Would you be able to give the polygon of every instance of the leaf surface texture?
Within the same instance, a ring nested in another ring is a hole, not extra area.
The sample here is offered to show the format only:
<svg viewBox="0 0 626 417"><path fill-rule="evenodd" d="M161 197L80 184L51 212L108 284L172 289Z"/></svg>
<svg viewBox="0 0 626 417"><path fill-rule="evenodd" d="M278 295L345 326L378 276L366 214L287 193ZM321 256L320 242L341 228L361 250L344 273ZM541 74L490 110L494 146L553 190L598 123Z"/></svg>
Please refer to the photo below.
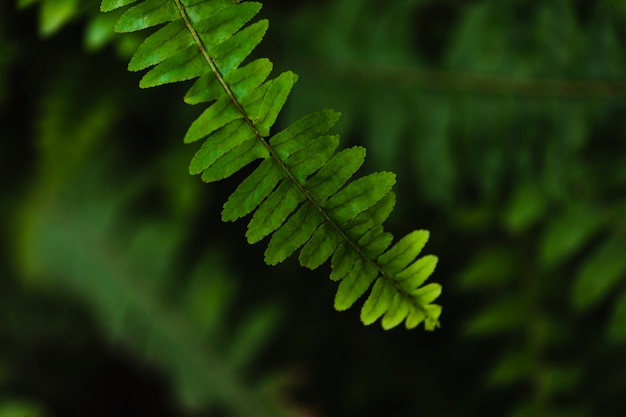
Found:
<svg viewBox="0 0 626 417"><path fill-rule="evenodd" d="M213 182L229 177L253 162L258 164L235 190L223 207L222 220L233 221L251 214L246 236L250 244L269 238L264 261L273 265L283 261L298 250L300 264L313 270L331 259L331 280L340 282L334 302L337 310L349 309L362 296L367 296L361 312L361 320L368 325L381 318L383 329L392 328L404 322L407 328L414 328L423 321L427 330L437 328L441 307L433 303L442 290L438 284L422 285L434 270L438 259L432 255L418 257L430 234L423 230L412 232L394 244L392 235L384 230L383 223L391 213L396 199L391 189L395 183L395 173L379 172L352 179L364 162L365 148L354 147L338 151L339 137L328 133L340 117L338 112L323 110L306 115L281 131L273 133L273 127L298 77L288 70L271 79L272 63L264 58L244 62L262 39L268 27L266 19L250 23L262 8L259 2L235 2L231 0L102 0L101 11L108 11L127 6L116 26L118 32L131 32L159 26L138 48L128 65L131 72L149 69L139 84L143 88L195 79L185 96L186 103L208 106L189 127L184 139L185 143L202 142L189 167L190 174L200 175L204 182Z"/></svg>

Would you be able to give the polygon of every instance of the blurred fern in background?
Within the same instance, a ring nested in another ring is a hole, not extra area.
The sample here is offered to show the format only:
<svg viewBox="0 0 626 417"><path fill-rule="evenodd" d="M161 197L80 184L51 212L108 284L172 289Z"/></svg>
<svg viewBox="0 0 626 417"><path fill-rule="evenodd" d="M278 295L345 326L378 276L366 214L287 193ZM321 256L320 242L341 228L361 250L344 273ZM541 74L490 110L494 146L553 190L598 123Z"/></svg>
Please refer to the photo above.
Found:
<svg viewBox="0 0 626 417"><path fill-rule="evenodd" d="M444 285L442 327L434 333L385 332L356 325L358 311L337 315L332 306L334 288L322 272L303 271L293 261L272 269L264 267L262 249L246 246L243 225L221 225L218 212L235 183L203 187L185 173L192 150L180 144L181 134L197 115L179 99L188 86L168 86L151 92L136 89L138 77L123 68L138 39L112 34L113 16L98 14L98 3L84 0L39 0L0 5L0 153L3 213L0 301L0 415L136 415L493 416L623 416L626 381L626 143L626 6L618 0L541 2L432 0L267 2L261 12L272 24L258 55L270 57L278 70L292 69L301 76L280 123L287 124L306 112L331 107L343 113L339 128L345 145L366 145L370 167L398 172L398 204L389 228L398 235L423 226L433 231L432 251L441 257L437 278Z"/></svg>

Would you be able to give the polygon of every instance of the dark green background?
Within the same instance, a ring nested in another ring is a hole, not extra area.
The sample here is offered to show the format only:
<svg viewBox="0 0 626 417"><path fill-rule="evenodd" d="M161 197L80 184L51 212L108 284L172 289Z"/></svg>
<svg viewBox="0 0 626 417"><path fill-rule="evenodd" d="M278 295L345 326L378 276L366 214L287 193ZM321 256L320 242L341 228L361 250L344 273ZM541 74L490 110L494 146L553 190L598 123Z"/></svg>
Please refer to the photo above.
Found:
<svg viewBox="0 0 626 417"><path fill-rule="evenodd" d="M432 280L443 284L441 328L432 333L360 325L357 307L340 314L332 309L335 286L328 278L329 266L308 272L292 260L273 268L263 264L264 243L251 246L244 241L246 222L220 223L220 208L245 173L219 184L205 185L186 171L196 147L181 144L185 131L202 109L182 103L188 83L140 91L138 74L126 72L126 63L144 34L112 35L113 15L99 15L96 0L34 0L0 4L0 248L0 417L37 416L297 416L301 417L486 416L626 416L626 3L620 0L577 1L361 0L266 2L260 16L270 20L270 31L254 55L270 57L278 71L292 69L301 76L277 124L284 126L310 111L331 107L343 113L338 129L344 146L359 144L368 147L367 171L388 170L398 173L398 203L388 227L397 237L422 227L432 231L426 250L441 260Z"/></svg>

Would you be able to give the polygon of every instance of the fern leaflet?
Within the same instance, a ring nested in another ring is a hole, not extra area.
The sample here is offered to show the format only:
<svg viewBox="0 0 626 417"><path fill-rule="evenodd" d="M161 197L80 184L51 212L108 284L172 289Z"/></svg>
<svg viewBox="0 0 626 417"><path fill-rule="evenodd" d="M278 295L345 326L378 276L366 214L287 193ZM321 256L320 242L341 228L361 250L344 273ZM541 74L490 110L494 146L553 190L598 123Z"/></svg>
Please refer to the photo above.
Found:
<svg viewBox="0 0 626 417"><path fill-rule="evenodd" d="M379 172L349 181L364 162L365 149L357 146L337 152L339 137L327 134L339 119L339 112L323 110L305 116L279 133L270 136L270 131L298 76L288 71L268 80L273 64L266 58L257 59L242 66L243 62L264 37L269 24L265 19L245 26L261 9L261 3L226 0L146 0L127 9L116 24L117 32L130 32L163 25L143 42L130 61L129 70L136 71L151 68L139 82L142 88L195 79L184 100L190 104L209 103L208 107L191 125L184 138L185 143L204 141L192 160L189 169L191 174L200 174L204 183L225 179L257 159L262 160L253 172L239 185L223 207L222 220L231 221L252 214L246 235L248 242L255 243L270 235L264 261L274 266L299 250L300 265L313 269L331 259L331 279L339 282L334 304L337 310L347 310L372 287L360 313L363 323L370 324L381 318L383 328L391 329L404 321L407 328L413 328L423 321L428 331L437 327L442 307L432 303L442 291L439 284L422 285L435 269L437 258L431 255L417 258L430 234L424 230L414 231L392 246L393 235L383 230L383 224L393 209L396 197L391 190L396 176L389 172ZM133 4L138 0L102 0L101 11L108 11Z"/></svg>

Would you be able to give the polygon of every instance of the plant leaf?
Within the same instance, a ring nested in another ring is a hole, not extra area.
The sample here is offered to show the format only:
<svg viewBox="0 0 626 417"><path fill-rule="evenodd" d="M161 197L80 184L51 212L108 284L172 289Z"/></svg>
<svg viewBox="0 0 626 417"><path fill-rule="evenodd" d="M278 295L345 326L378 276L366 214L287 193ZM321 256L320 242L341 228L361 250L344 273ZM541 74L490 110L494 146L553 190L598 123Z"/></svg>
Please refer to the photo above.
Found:
<svg viewBox="0 0 626 417"><path fill-rule="evenodd" d="M383 315L382 326L386 329L394 327L406 319L406 328L413 328L423 321L427 330L437 327L441 307L430 303L442 292L438 283L419 288L434 270L438 258L431 255L416 260L428 238L428 232L422 230L411 233L392 246L393 236L382 226L395 205L395 174L388 172L373 173L350 180L364 163L365 149L357 146L336 152L340 137L327 134L339 119L339 112L322 110L304 116L272 136L272 129L298 77L289 70L269 80L272 65L268 59L260 58L241 66L263 37L268 27L266 19L247 24L261 9L261 3L226 0L144 0L127 9L116 23L116 31L132 32L160 25L139 47L129 63L129 71L149 69L140 82L142 88L196 79L184 97L188 104L207 103L206 108L191 124L183 139L185 143L204 141L190 162L190 174L199 174L205 183L227 178L258 159L262 160L238 185L224 205L222 219L229 222L251 214L246 237L251 244L270 236L265 255L265 262L274 266L301 248L298 258L302 266L315 269L331 258L331 280L340 281L335 300L335 309L346 310L371 289L361 311L361 320L369 325ZM103 0L101 10L112 10L135 3L128 0Z"/></svg>

